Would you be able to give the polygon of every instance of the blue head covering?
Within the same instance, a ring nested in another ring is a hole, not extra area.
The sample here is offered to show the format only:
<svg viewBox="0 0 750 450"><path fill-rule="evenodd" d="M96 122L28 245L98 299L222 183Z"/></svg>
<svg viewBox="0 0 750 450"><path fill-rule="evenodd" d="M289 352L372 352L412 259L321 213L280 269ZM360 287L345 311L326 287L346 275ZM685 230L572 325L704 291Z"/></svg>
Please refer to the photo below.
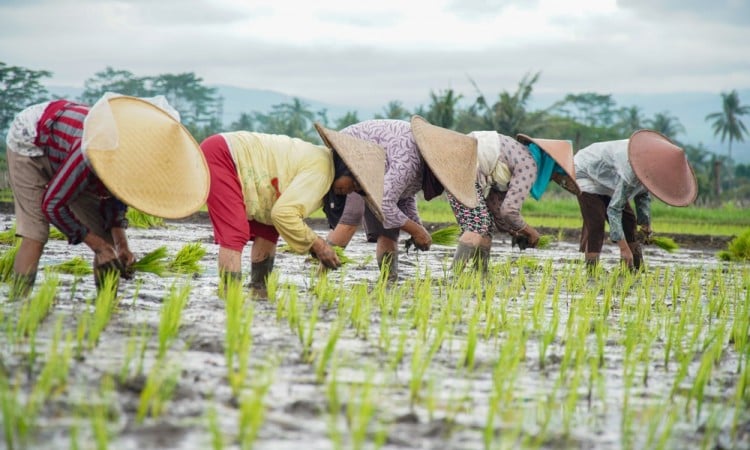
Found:
<svg viewBox="0 0 750 450"><path fill-rule="evenodd" d="M559 166L555 160L534 143L530 142L527 146L537 165L537 174L536 179L531 189L530 193L534 199L539 200L547 188L553 174L554 173L565 173L563 169Z"/></svg>

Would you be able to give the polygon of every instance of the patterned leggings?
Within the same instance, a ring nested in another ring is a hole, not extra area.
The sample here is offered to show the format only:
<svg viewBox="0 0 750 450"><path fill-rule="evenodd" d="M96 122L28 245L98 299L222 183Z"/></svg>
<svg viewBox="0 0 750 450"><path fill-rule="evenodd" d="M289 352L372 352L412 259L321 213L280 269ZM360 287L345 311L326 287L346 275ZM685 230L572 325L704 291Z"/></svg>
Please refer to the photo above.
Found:
<svg viewBox="0 0 750 450"><path fill-rule="evenodd" d="M482 190L479 184L475 182L475 188L477 192L478 206L474 208L469 208L465 206L449 193L446 193L455 217L460 227L462 232L469 231L477 233L484 237L491 237L494 223L493 218L482 194Z"/></svg>

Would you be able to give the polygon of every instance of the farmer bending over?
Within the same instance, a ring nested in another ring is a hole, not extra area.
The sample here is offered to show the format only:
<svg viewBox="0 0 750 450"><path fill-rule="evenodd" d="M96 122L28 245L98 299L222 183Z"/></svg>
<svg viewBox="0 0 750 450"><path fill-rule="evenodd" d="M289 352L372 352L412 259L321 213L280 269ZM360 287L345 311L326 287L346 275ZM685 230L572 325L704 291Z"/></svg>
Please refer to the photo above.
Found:
<svg viewBox="0 0 750 450"><path fill-rule="evenodd" d="M244 131L220 133L209 137L200 144L212 177L206 205L213 228L215 242L219 245L218 264L222 289L231 280L242 280L241 258L245 245L252 240L251 256L250 286L255 294L261 297L266 295L266 279L273 269L277 243L280 235L295 253L309 252L326 267L335 269L341 264L334 250L305 223L304 219L322 206L327 216L342 212L346 195L356 190L367 193L367 184L358 182L376 177L378 172L370 169L367 161L381 162L385 159L381 148L363 141L344 146L334 153L327 147L283 135L275 135Z"/></svg>
<svg viewBox="0 0 750 450"><path fill-rule="evenodd" d="M695 200L698 192L696 178L684 152L663 135L649 130L638 130L628 139L595 143L578 151L575 156L576 179L581 191L578 200L583 220L580 249L585 255L585 262L590 269L597 266L604 240L605 221L609 223L611 241L617 243L620 250L620 258L630 268L636 270L641 268L643 261L641 247L636 235L636 230L639 224L642 232L647 237L651 235L650 200L649 192L671 206L687 206ZM635 214L630 205L630 199L635 201Z"/></svg>
<svg viewBox="0 0 750 450"><path fill-rule="evenodd" d="M536 247L540 234L522 218L520 211L523 203L529 194L538 201L552 179L575 193L577 188L574 177L572 145L567 141L533 138L520 134L515 139L492 131L475 131L467 135L433 125L417 115L410 121L418 146L429 162L429 153L436 155L463 155L452 157L451 161L457 166L465 164L472 167L474 175L464 186L462 191L457 189L447 195L457 221L462 231L454 256L453 267L460 270L471 261L485 273L487 269L492 241L493 226L502 231L524 240L525 246ZM463 197L459 197L456 192L462 192Z"/></svg>
<svg viewBox="0 0 750 450"><path fill-rule="evenodd" d="M105 272L116 271L128 278L127 268L135 261L126 236L126 204L158 217L177 218L191 214L203 205L208 189L208 171L198 145L179 121L179 114L161 97L146 99L107 94L92 107L65 100L57 100L30 106L16 115L7 135L7 156L16 217L16 233L22 240L14 262L11 296L26 296L34 285L41 256L48 239L50 223L59 229L73 245L83 242L94 252L94 273L97 286Z"/></svg>

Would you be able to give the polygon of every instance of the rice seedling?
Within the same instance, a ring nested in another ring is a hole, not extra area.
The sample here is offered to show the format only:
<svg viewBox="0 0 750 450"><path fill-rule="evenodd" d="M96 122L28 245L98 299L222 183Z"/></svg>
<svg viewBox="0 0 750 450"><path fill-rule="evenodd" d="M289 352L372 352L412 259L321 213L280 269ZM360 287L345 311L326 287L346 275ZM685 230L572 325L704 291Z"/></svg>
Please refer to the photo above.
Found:
<svg viewBox="0 0 750 450"><path fill-rule="evenodd" d="M247 301L240 282L235 281L229 283L227 287L226 304L226 333L224 346L225 350L225 361L227 368L227 377L234 396L238 398L247 376L252 339L251 328L254 314L252 302Z"/></svg>
<svg viewBox="0 0 750 450"><path fill-rule="evenodd" d="M456 224L453 224L434 231L430 234L433 245L450 246L455 246L461 233L460 227ZM405 250L408 253L412 247L415 247L414 239L410 237L404 242Z"/></svg>
<svg viewBox="0 0 750 450"><path fill-rule="evenodd" d="M58 240L63 241L67 240L67 236L64 235L60 230L55 227L50 227L49 238L49 239L54 240Z"/></svg>
<svg viewBox="0 0 750 450"><path fill-rule="evenodd" d="M199 274L203 272L203 269L199 263L201 259L205 256L206 250L200 242L196 242L185 244L168 263L165 271L176 274Z"/></svg>
<svg viewBox="0 0 750 450"><path fill-rule="evenodd" d="M342 265L350 264L350 263L354 262L354 260L345 255L345 249L342 247L333 245L332 247L340 261Z"/></svg>
<svg viewBox="0 0 750 450"><path fill-rule="evenodd" d="M217 410L214 404L207 409L206 414L206 420L208 423L207 427L210 435L211 447L214 450L219 450L223 449L224 445L224 441L221 429L219 425L218 416Z"/></svg>
<svg viewBox="0 0 750 450"><path fill-rule="evenodd" d="M128 208L126 215L127 220L130 227L135 228L149 229L152 228L163 227L165 224L163 219L158 217L153 216L140 211L134 208Z"/></svg>
<svg viewBox="0 0 750 450"><path fill-rule="evenodd" d="M655 245L660 248L670 253L675 251L679 249L679 246L672 238L664 236L654 236L650 238L648 243Z"/></svg>
<svg viewBox="0 0 750 450"><path fill-rule="evenodd" d="M266 408L264 401L273 380L275 370L271 365L263 368L259 374L254 378L255 382L250 391L241 397L239 404L239 420L238 424L239 434L238 438L241 449L248 450L252 448L266 415Z"/></svg>
<svg viewBox="0 0 750 450"><path fill-rule="evenodd" d="M79 277L92 274L93 270L91 263L78 256L76 256L71 259L57 264L51 265L46 267L46 270L53 272L74 275Z"/></svg>
<svg viewBox="0 0 750 450"><path fill-rule="evenodd" d="M0 370L0 415L5 445L9 449L13 450L17 443L21 449L30 433L31 425L30 418L26 416L19 393L19 389L18 385L12 385L4 370Z"/></svg>
<svg viewBox="0 0 750 450"><path fill-rule="evenodd" d="M315 377L317 383L322 383L325 379L328 368L335 353L335 348L343 330L343 326L342 321L338 320L330 327L327 340L323 350L319 352L317 360L315 364Z"/></svg>
<svg viewBox="0 0 750 450"><path fill-rule="evenodd" d="M364 446L369 427L375 416L375 406L374 404L375 394L373 389L374 369L368 366L365 370L365 378L360 386L350 385L349 394L349 400L346 405L346 411L351 437L351 442L352 448L358 450L364 448ZM376 437L376 447L378 438Z"/></svg>
<svg viewBox="0 0 750 450"><path fill-rule="evenodd" d="M143 256L134 263L130 268L133 272L145 272L152 273L158 276L163 276L167 271L167 263L168 251L166 246L161 246Z"/></svg>
<svg viewBox="0 0 750 450"><path fill-rule="evenodd" d="M105 375L102 379L99 391L99 398L91 405L88 414L90 420L91 430L97 450L104 450L109 448L110 432L108 428L109 406L113 400L114 384L111 376Z"/></svg>
<svg viewBox="0 0 750 450"><path fill-rule="evenodd" d="M537 243L536 248L539 249L548 249L554 240L553 236L549 235L541 235Z"/></svg>
<svg viewBox="0 0 750 450"><path fill-rule="evenodd" d="M750 229L748 229L742 233L727 244L727 249L719 252L717 256L724 261L746 261L750 260Z"/></svg>
<svg viewBox="0 0 750 450"><path fill-rule="evenodd" d="M96 345L102 332L109 322L116 308L119 299L117 296L117 287L120 275L118 272L110 272L104 276L99 290L95 299L94 311L91 317L91 322L88 327L88 345L90 349Z"/></svg>
<svg viewBox="0 0 750 450"><path fill-rule="evenodd" d="M7 229L0 232L0 244L8 245L12 245L16 243L18 239L16 235L16 227L15 222L11 227Z"/></svg>
<svg viewBox="0 0 750 450"><path fill-rule="evenodd" d="M159 326L158 331L158 339L159 343L157 357L158 359L162 359L171 344L178 335L182 313L187 303L191 288L190 284L185 283L179 290L174 284L170 288L169 294L165 298L161 309Z"/></svg>
<svg viewBox="0 0 750 450"><path fill-rule="evenodd" d="M12 279L13 270L13 266L15 258L20 246L20 240L14 243L13 246L3 252L0 256L0 282L6 282Z"/></svg>
<svg viewBox="0 0 750 450"><path fill-rule="evenodd" d="M157 360L148 375L143 389L140 396L136 414L136 422L141 424L147 415L154 418L161 416L167 404L170 400L178 383L178 379L180 375L180 366L174 361Z"/></svg>

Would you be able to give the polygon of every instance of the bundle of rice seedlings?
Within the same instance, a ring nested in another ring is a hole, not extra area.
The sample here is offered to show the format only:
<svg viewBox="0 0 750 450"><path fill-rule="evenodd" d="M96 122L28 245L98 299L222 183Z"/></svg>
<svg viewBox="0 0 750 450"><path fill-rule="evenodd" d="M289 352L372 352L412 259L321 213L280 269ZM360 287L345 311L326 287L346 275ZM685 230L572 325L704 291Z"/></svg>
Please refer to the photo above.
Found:
<svg viewBox="0 0 750 450"><path fill-rule="evenodd" d="M0 244L10 245L15 243L17 238L16 235L16 229L15 224L12 227L4 231L0 232Z"/></svg>
<svg viewBox="0 0 750 450"><path fill-rule="evenodd" d="M461 232L460 227L456 224L454 224L437 230L431 233L431 236L433 244L447 246L452 246L456 245Z"/></svg>
<svg viewBox="0 0 750 450"><path fill-rule="evenodd" d="M67 240L67 238L60 230L55 227L50 227L49 238L49 239L56 240Z"/></svg>
<svg viewBox="0 0 750 450"><path fill-rule="evenodd" d="M719 252L717 256L724 261L750 261L750 228L748 230L739 235L727 244L727 249Z"/></svg>
<svg viewBox="0 0 750 450"><path fill-rule="evenodd" d="M344 248L339 246L331 246L336 253L342 265L348 264L353 262L355 261L344 254Z"/></svg>
<svg viewBox="0 0 750 450"><path fill-rule="evenodd" d="M3 282L10 280L13 273L13 267L14 261L20 245L20 241L17 241L13 247L11 247L0 255L0 281Z"/></svg>
<svg viewBox="0 0 750 450"><path fill-rule="evenodd" d="M180 249L172 260L168 263L167 268L169 272L181 274L199 274L203 270L199 263L205 254L206 251L200 242L195 242L186 244Z"/></svg>
<svg viewBox="0 0 750 450"><path fill-rule="evenodd" d="M54 272L69 274L77 276L81 276L88 275L93 273L93 269L90 262L85 260L79 256L76 257L58 264L47 266L47 269Z"/></svg>
<svg viewBox="0 0 750 450"><path fill-rule="evenodd" d="M130 227L147 229L151 228L164 227L164 219L150 215L142 212L133 208L129 208L126 214L127 219Z"/></svg>
<svg viewBox="0 0 750 450"><path fill-rule="evenodd" d="M649 243L655 245L664 250L671 253L680 248L679 246L672 238L660 236L656 236L649 239Z"/></svg>
<svg viewBox="0 0 750 450"><path fill-rule="evenodd" d="M549 247L554 240L554 238L550 235L541 235L537 243L536 248L539 249L545 249Z"/></svg>
<svg viewBox="0 0 750 450"><path fill-rule="evenodd" d="M166 259L168 255L167 246L162 246L146 254L132 265L130 269L135 272L147 272L162 276L167 272L167 264Z"/></svg>
<svg viewBox="0 0 750 450"><path fill-rule="evenodd" d="M436 230L430 234L433 244L437 245L450 246L455 246L461 233L460 228L456 223L443 228ZM412 246L415 246L414 239L410 237L405 242L405 251L408 253Z"/></svg>

